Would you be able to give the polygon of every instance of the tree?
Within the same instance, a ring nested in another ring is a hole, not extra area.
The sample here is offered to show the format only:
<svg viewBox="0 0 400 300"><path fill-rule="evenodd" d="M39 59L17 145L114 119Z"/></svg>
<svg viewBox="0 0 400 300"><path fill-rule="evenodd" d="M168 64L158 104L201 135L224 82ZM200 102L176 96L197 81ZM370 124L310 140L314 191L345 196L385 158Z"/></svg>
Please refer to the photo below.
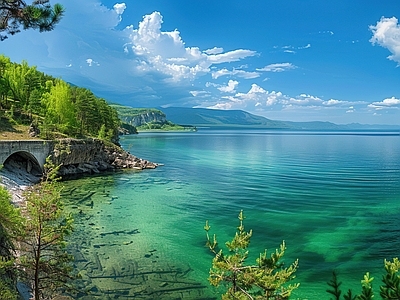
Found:
<svg viewBox="0 0 400 300"><path fill-rule="evenodd" d="M54 84L51 80L48 83L49 87L49 92L44 93L42 96L42 103L46 108L46 118L48 123L56 126L61 132L72 135L76 132L77 128L77 121L76 116L75 107L71 100L70 89L70 85L63 80L57 79Z"/></svg>
<svg viewBox="0 0 400 300"><path fill-rule="evenodd" d="M17 299L15 287L16 277L16 271L14 266L15 256L15 241L21 233L23 221L19 209L15 208L11 201L11 196L4 188L0 187L0 299L8 300L11 299Z"/></svg>
<svg viewBox="0 0 400 300"><path fill-rule="evenodd" d="M244 265L249 253L248 248L252 234L252 230L246 232L243 224L244 216L241 210L238 217L240 221L237 231L232 241L225 244L230 254L225 256L222 249L217 250L217 241L215 233L211 241L209 234L210 227L207 220L204 228L206 232L207 240L206 245L215 256L212 262L209 279L211 285L218 286L223 283L227 285L227 291L222 297L222 299L272 299L276 300L289 299L292 291L298 288L299 284L286 284L295 277L294 274L298 267L298 259L286 269L280 261L284 254L286 248L284 241L279 248L268 257L266 251L260 254L255 265Z"/></svg>
<svg viewBox="0 0 400 300"><path fill-rule="evenodd" d="M383 283L380 287L380 293L381 299L400 300L400 262L398 258L394 258L393 261L384 260L384 268L386 273L382 278ZM344 300L372 300L374 297L374 293L372 285L372 282L375 278L370 276L369 272L367 272L361 281L361 294L357 295L353 295L352 291L348 290L347 294L343 295ZM333 276L330 282L327 284L332 287L332 290L327 290L327 292L335 296L335 300L340 300L341 291L340 288L341 282L338 282L338 278L336 272L333 272Z"/></svg>
<svg viewBox="0 0 400 300"><path fill-rule="evenodd" d="M70 234L72 230L72 218L63 214L60 199L60 185L55 181L45 180L39 185L33 187L26 196L27 208L26 237L24 238L23 253L20 260L21 267L25 270L26 281L31 285L33 294L35 300L51 298L61 287L68 287L67 283L70 278L72 269L71 264L73 257L67 253L66 248L65 236Z"/></svg>
<svg viewBox="0 0 400 300"><path fill-rule="evenodd" d="M40 32L53 30L55 25L60 21L65 11L62 5L58 4L52 6L49 4L49 0L34 0L31 5L27 5L24 0L0 0L0 32L5 32L5 34L0 34L0 40L5 40L8 36L6 35L13 35L21 31L21 26L23 30L32 28L40 31Z"/></svg>

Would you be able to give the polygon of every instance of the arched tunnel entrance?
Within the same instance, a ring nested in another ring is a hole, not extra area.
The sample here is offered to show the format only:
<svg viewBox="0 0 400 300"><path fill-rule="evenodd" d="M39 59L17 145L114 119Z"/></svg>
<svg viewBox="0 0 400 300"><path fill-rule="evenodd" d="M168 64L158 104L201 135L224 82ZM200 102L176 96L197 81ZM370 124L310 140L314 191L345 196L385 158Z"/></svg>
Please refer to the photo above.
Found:
<svg viewBox="0 0 400 300"><path fill-rule="evenodd" d="M19 180L27 180L33 183L36 183L40 181L43 174L43 171L38 161L33 155L28 152L22 151L11 154L8 158L7 158L3 164L4 168L9 172L16 176Z"/></svg>

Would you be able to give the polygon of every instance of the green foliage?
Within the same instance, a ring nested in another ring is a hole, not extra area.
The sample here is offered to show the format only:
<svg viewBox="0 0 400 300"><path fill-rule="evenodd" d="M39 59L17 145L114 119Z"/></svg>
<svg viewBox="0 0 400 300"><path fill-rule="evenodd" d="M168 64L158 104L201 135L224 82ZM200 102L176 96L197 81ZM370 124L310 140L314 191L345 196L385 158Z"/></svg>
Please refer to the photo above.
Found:
<svg viewBox="0 0 400 300"><path fill-rule="evenodd" d="M133 117L148 113L155 113L165 117L165 114L161 111L157 109L153 108L135 108L127 106L116 104L111 104L111 108L112 107L117 111L119 116L122 118L127 117Z"/></svg>
<svg viewBox="0 0 400 300"><path fill-rule="evenodd" d="M175 124L169 121L167 121L163 123L155 122L150 122L143 125L137 127L138 130L153 130L172 131L193 130L195 130L195 127L189 126L183 126Z"/></svg>
<svg viewBox="0 0 400 300"><path fill-rule="evenodd" d="M380 287L380 295L382 299L387 299L396 300L400 299L400 276L399 272L400 268L400 263L398 258L394 258L393 261L384 261L385 274L382 279L383 284ZM375 278L370 276L369 272L367 272L361 281L361 294L357 295L353 295L351 290L347 291L349 292L343 296L345 300L369 300L373 299L375 295L374 295L372 283ZM327 292L335 296L335 300L339 300L341 292L340 289L341 281L339 284L336 273L334 271L332 280L327 284L333 288L332 290L327 290Z"/></svg>
<svg viewBox="0 0 400 300"><path fill-rule="evenodd" d="M2 187L0 187L0 299L16 299L15 285L16 271L14 266L15 258L15 246L14 241L21 235L23 222L19 209L15 208L12 204L10 194Z"/></svg>
<svg viewBox="0 0 400 300"><path fill-rule="evenodd" d="M27 211L26 233L23 243L22 252L20 259L20 265L25 271L24 273L26 282L31 285L35 300L51 298L60 288L67 288L69 279L71 279L72 268L71 264L73 257L67 253L66 246L65 237L71 233L73 228L73 221L70 215L64 215L60 198L61 187L57 181L45 180L40 184L31 188L26 195ZM56 171L56 167L52 167L47 178L53 178L52 174Z"/></svg>
<svg viewBox="0 0 400 300"><path fill-rule="evenodd" d="M9 193L2 187L0 187L0 237L1 243L0 253L1 257L11 257L14 250L13 240L20 235L22 231L22 227L23 219L20 213L20 210L14 207L14 206L11 202L11 197Z"/></svg>
<svg viewBox="0 0 400 300"><path fill-rule="evenodd" d="M91 91L83 88L73 87L61 79L56 79L41 72L37 71L36 67L30 67L25 61L20 64L12 63L9 58L0 54L0 109L9 111L9 118L31 124L34 118L39 127L42 138L51 139L62 137L97 137L103 123L105 127L104 139L118 144L118 130L120 123L116 110L108 105L104 99L96 97ZM26 116L18 119L13 116Z"/></svg>
<svg viewBox="0 0 400 300"><path fill-rule="evenodd" d="M0 299L5 300L15 300L19 299L17 292L12 286L12 285L13 284L8 281L10 280L0 279ZM0 261L0 272L3 268ZM2 275L1 272L0 275Z"/></svg>
<svg viewBox="0 0 400 300"><path fill-rule="evenodd" d="M63 133L75 135L77 125L76 122L76 115L75 108L71 100L70 93L70 86L65 82L59 79L58 78L53 85L51 81L49 83L50 87L49 91L42 95L42 102L46 110L45 118L49 123L54 126Z"/></svg>
<svg viewBox="0 0 400 300"><path fill-rule="evenodd" d="M400 299L400 276L399 271L400 267L400 263L398 258L394 258L392 262L385 259L384 263L384 267L386 272L382 279L383 284L380 288L380 294L383 299Z"/></svg>
<svg viewBox="0 0 400 300"><path fill-rule="evenodd" d="M332 275L332 279L328 282L327 283L332 289L325 290L328 292L328 293L333 295L334 297L334 299L333 300L339 300L340 298L341 293L340 286L342 283L343 282L338 282L337 273L334 271ZM332 297L331 299L332 300Z"/></svg>
<svg viewBox="0 0 400 300"><path fill-rule="evenodd" d="M4 32L7 34L0 34L0 40L5 40L8 36L6 35L13 35L21 31L21 28L25 30L30 28L38 30L41 32L53 30L55 25L60 21L64 13L64 9L60 4L56 4L52 7L49 3L49 0L36 0L31 3L33 4L28 5L22 0L11 1L9 0L0 0L0 32Z"/></svg>
<svg viewBox="0 0 400 300"><path fill-rule="evenodd" d="M233 240L225 244L230 254L225 255L222 249L218 249L218 244L215 233L211 239L209 233L210 227L208 221L204 227L207 239L206 245L215 256L213 259L209 279L211 285L215 286L226 285L227 291L222 297L222 299L276 299L274 300L288 299L293 291L298 288L299 284L288 284L288 282L295 278L294 274L298 267L298 259L286 269L281 261L286 249L284 241L275 252L268 256L266 250L260 254L255 265L245 265L249 253L248 248L252 234L252 230L247 232L244 227L243 222L245 218L242 210L238 217L240 222Z"/></svg>
<svg viewBox="0 0 400 300"><path fill-rule="evenodd" d="M102 125L99 131L98 136L99 139L104 139L102 140L106 139L106 129L105 124L102 124Z"/></svg>

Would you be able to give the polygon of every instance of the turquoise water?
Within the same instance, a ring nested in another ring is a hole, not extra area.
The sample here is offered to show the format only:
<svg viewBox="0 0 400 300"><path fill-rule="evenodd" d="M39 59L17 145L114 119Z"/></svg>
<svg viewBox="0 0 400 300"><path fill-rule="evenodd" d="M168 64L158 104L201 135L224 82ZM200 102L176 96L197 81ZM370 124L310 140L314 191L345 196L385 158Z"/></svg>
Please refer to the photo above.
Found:
<svg viewBox="0 0 400 300"><path fill-rule="evenodd" d="M338 270L343 289L354 288L358 293L363 275L368 270L374 277L377 292L383 267L383 260L399 256L400 250L400 134L359 132L337 133L260 131L200 130L194 133L143 133L133 136L126 136L121 139L122 146L135 155L164 165L154 170L130 171L66 182L64 198L76 221L77 230L73 237L70 251L77 257L76 267L83 270L83 279L77 283L91 291L91 299L104 299L117 295L122 299L207 299L218 298L218 291L208 286L207 279L212 257L205 248L204 221L208 220L221 245L234 235L239 210L243 209L246 216L245 227L253 229L250 251L255 256L266 248L273 252L284 239L287 246L285 261L288 265L297 258L301 261L296 280L302 284L293 298L308 299L329 299L326 282L331 279L332 270Z"/></svg>

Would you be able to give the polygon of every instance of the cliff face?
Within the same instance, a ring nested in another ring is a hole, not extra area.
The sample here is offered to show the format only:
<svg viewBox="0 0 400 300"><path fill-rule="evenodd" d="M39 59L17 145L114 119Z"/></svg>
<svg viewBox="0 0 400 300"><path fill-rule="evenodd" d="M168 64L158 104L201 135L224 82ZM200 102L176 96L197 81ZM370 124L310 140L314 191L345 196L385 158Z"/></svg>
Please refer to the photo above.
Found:
<svg viewBox="0 0 400 300"><path fill-rule="evenodd" d="M56 143L51 155L52 162L57 165L61 165L59 173L61 176L85 173L98 173L102 171L125 168L138 169L153 169L157 167L157 164L152 163L134 156L117 146L109 144L106 145L103 141L96 139L87 139L83 140L73 139L63 139Z"/></svg>
<svg viewBox="0 0 400 300"><path fill-rule="evenodd" d="M159 111L148 111L136 115L128 116L120 116L122 122L132 125L136 127L149 123L153 122L156 123L162 123L162 124L166 123L166 116L163 112Z"/></svg>

